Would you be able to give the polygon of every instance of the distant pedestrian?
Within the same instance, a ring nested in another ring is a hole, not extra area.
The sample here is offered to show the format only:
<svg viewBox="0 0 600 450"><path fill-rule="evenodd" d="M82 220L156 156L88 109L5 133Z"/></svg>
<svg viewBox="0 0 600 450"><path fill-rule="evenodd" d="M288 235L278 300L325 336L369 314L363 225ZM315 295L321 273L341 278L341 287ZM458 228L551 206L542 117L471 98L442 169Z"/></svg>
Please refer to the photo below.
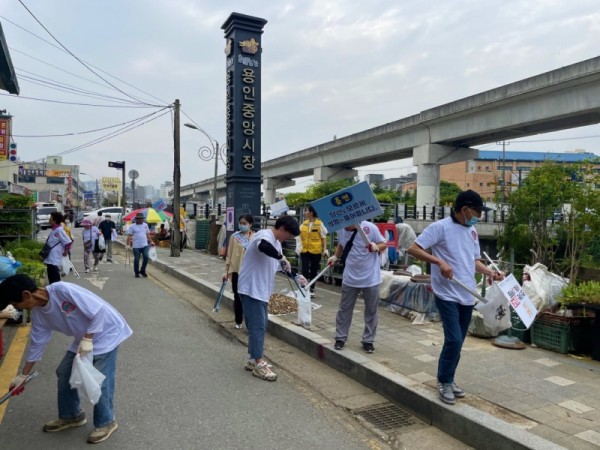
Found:
<svg viewBox="0 0 600 450"><path fill-rule="evenodd" d="M300 252L302 275L309 281L315 278L320 270L321 256L330 257L326 245L327 230L321 220L319 220L316 210L310 205L305 210L305 219L300 228ZM315 297L315 282L310 289L310 296Z"/></svg>
<svg viewBox="0 0 600 450"><path fill-rule="evenodd" d="M67 234L61 225L63 221L63 215L59 212L54 211L50 215L49 223L51 227L46 243L51 249L49 254L43 261L46 265L49 284L57 282L61 280L62 262L63 257L67 256L72 244L72 241Z"/></svg>
<svg viewBox="0 0 600 450"><path fill-rule="evenodd" d="M363 349L366 353L373 353L378 320L377 310L379 302L379 286L381 282L380 253L387 249L387 242L375 224L367 221L362 222L337 231L338 243L333 256L327 260L332 267L339 258L345 259L342 280L342 290L340 303L336 318L335 350L342 350L347 342L352 321L354 309L359 293L362 292L365 304L364 317L364 328L361 341ZM368 246L362 237L358 235L358 226L363 230L369 241Z"/></svg>
<svg viewBox="0 0 600 450"><path fill-rule="evenodd" d="M58 378L58 419L51 420L42 427L44 432L56 432L85 425L87 421L84 411L81 407L77 389L72 389L69 382L74 359L77 353L84 357L91 353L94 367L106 377L101 386L101 395L94 409L94 429L86 440L90 443L98 443L107 439L117 428L113 407L117 353L119 345L132 334L132 330L121 315L110 304L90 291L71 283L59 282L43 287L37 287L35 281L26 275L20 274L8 278L0 284L0 311L10 304L21 310L29 310L31 317L31 338L26 362L21 371L10 383L10 390L17 389L14 395L19 395L24 389L23 382L31 372L36 362L41 360L53 331L59 332L74 339L56 371Z"/></svg>
<svg viewBox="0 0 600 450"><path fill-rule="evenodd" d="M82 232L83 246L83 256L85 273L90 273L90 260L89 262L90 255L93 255L94 260L93 267L94 272L98 270L98 265L102 255L98 246L98 239L100 235L100 231L97 227L92 225L91 220L87 218L82 221L81 225L84 228Z"/></svg>
<svg viewBox="0 0 600 450"><path fill-rule="evenodd" d="M104 220L99 223L98 227L102 234L104 238L106 247L107 258L107 262L112 262L113 234L113 229L116 234L116 226L115 222L111 220L111 216L108 214L106 214Z"/></svg>
<svg viewBox="0 0 600 450"><path fill-rule="evenodd" d="M154 246L148 226L144 221L144 217L142 213L137 213L135 217L135 223L128 228L127 246L133 248L134 260L134 272L136 278L143 277L148 277L146 270L149 258L149 249L150 245ZM142 256L143 261L140 269L139 262L140 256Z"/></svg>
<svg viewBox="0 0 600 450"><path fill-rule="evenodd" d="M255 233L252 229L253 222L253 218L251 214L242 214L239 218L238 224L239 230L231 235L227 246L226 265L225 263L226 272L223 276L223 280L231 279L233 294L234 292L234 305L235 329L241 329L243 320L243 305L238 290L238 283L240 270L245 253L248 246Z"/></svg>
<svg viewBox="0 0 600 450"><path fill-rule="evenodd" d="M503 279L503 274L494 272L480 261L480 247L478 235L474 226L484 211L490 210L483 202L479 194L472 190L459 192L456 198L449 217L430 224L407 250L408 254L431 265L431 284L435 298L436 305L440 313L444 332L444 344L439 358L437 375L438 389L441 401L448 404L455 404L455 399L465 397L465 393L455 382L455 373L459 362L461 351L471 319L475 299L462 288L449 280L454 278L476 291L475 271L498 280Z"/></svg>
<svg viewBox="0 0 600 450"><path fill-rule="evenodd" d="M238 289L243 305L244 316L248 334L248 345L249 359L245 368L255 376L268 381L274 381L278 378L264 359L264 340L268 322L268 304L274 285L275 274L279 269L291 274L291 265L282 253L281 243L296 236L300 233L298 222L292 216L282 216L277 219L274 229L265 229L258 231L248 245L241 267L239 277ZM298 282L305 284L303 277Z"/></svg>

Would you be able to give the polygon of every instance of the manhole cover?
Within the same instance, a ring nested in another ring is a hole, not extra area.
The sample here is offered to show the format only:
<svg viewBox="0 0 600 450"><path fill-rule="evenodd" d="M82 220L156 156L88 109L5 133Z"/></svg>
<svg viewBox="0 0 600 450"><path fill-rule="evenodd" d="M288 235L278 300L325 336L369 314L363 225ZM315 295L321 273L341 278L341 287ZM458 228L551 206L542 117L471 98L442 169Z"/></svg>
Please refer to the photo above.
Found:
<svg viewBox="0 0 600 450"><path fill-rule="evenodd" d="M357 409L353 411L354 414L362 418L376 428L382 431L390 431L412 426L419 423L418 419L413 415L394 404L386 403L387 404L378 405Z"/></svg>

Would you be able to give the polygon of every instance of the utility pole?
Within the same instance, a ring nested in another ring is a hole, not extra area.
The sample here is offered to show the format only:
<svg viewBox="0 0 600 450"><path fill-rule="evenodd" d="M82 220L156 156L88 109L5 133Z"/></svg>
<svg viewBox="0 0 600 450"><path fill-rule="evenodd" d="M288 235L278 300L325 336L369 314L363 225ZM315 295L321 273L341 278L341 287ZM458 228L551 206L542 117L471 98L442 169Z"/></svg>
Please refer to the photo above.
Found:
<svg viewBox="0 0 600 450"><path fill-rule="evenodd" d="M95 197L96 199L96 203L95 201L96 208L100 208L101 206L100 202L99 187L99 181L100 180L96 179L96 193Z"/></svg>
<svg viewBox="0 0 600 450"><path fill-rule="evenodd" d="M215 155L214 177L213 184L213 214L216 218L217 216L217 183L218 171L219 149L219 145L218 141L215 141L216 148Z"/></svg>
<svg viewBox="0 0 600 450"><path fill-rule="evenodd" d="M170 256L175 257L180 257L180 244L181 240L180 225L180 104L179 99L176 99L174 105L174 173L173 177L174 185L173 210L173 239L171 242L171 251Z"/></svg>
<svg viewBox="0 0 600 450"><path fill-rule="evenodd" d="M505 200L505 188L506 180L505 182L506 162L506 158L505 151L506 141L503 140L501 143L502 145L502 175L501 196L501 204L504 204ZM497 142L498 145L501 142Z"/></svg>

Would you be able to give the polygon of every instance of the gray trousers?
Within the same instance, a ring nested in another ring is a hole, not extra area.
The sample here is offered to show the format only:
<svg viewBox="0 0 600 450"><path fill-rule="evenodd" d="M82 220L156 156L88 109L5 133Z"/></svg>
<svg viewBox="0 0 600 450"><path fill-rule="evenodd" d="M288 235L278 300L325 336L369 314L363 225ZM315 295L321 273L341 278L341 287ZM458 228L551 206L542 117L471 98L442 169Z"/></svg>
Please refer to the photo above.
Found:
<svg viewBox="0 0 600 450"><path fill-rule="evenodd" d="M336 317L336 335L335 340L339 340L345 342L347 341L353 315L354 307L359 293L362 291L365 303L364 318L365 326L362 337L362 343L374 343L378 320L377 310L379 301L379 285L366 288L355 288L342 284L342 293L339 308Z"/></svg>
<svg viewBox="0 0 600 450"><path fill-rule="evenodd" d="M105 241L106 244L107 260L112 260L112 256L113 241L110 239L106 240Z"/></svg>

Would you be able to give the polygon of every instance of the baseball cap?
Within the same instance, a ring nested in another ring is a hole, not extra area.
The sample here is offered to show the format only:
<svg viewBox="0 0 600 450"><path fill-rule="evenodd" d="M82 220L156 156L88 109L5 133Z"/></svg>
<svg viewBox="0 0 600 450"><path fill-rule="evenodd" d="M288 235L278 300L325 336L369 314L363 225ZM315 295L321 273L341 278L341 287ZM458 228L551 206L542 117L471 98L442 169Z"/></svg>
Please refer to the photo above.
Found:
<svg viewBox="0 0 600 450"><path fill-rule="evenodd" d="M489 211L493 209L485 206L481 197L478 193L472 190L467 190L459 193L456 198L454 205L454 209L459 209L465 206L477 211Z"/></svg>

